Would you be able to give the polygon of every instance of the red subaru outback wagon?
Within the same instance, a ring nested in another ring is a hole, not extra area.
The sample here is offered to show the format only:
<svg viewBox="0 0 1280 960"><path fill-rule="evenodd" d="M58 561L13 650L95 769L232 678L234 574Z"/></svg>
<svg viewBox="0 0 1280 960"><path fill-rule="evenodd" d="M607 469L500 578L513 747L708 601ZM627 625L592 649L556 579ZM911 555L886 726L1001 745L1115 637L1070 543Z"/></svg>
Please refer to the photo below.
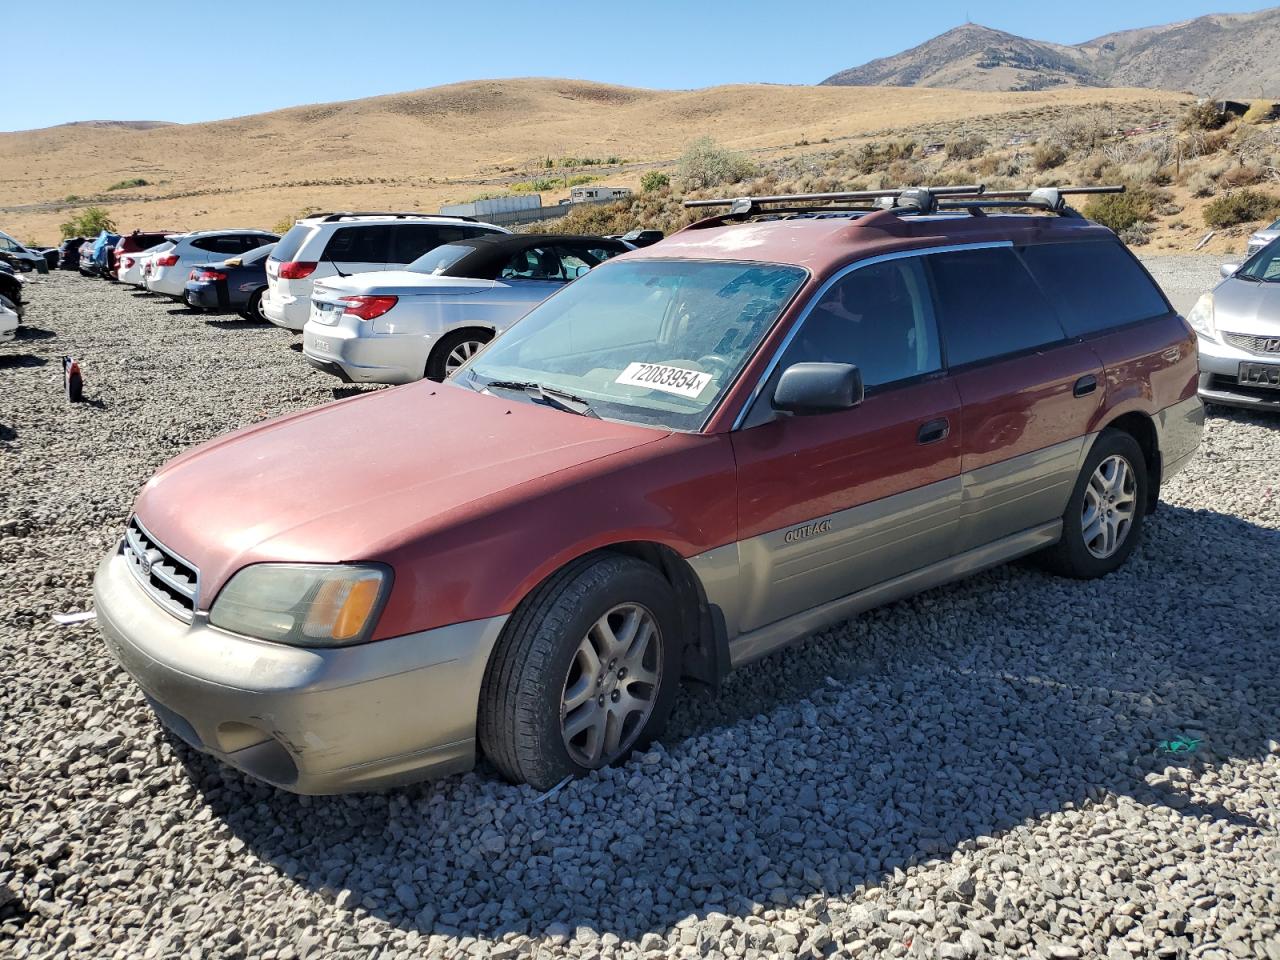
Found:
<svg viewBox="0 0 1280 960"><path fill-rule="evenodd" d="M250 774L293 791L319 793L371 788L470 768L480 751L508 778L541 788L619 760L661 731L683 675L707 681L857 612L1034 551L1067 577L1099 577L1117 568L1135 548L1161 484L1193 454L1202 430L1194 336L1143 268L1109 230L1080 218L1054 189L986 194L974 187L723 201L729 210L597 268L530 312L445 383L422 382L262 422L192 450L163 467L143 488L121 544L101 563L95 587L99 623L110 646L175 734Z"/></svg>

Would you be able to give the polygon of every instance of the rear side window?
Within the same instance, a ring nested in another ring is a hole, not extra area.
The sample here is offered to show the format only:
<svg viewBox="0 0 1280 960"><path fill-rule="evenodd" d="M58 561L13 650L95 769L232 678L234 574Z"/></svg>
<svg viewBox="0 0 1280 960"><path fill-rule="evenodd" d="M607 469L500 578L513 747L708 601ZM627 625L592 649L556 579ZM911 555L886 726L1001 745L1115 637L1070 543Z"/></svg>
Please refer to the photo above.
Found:
<svg viewBox="0 0 1280 960"><path fill-rule="evenodd" d="M389 262L399 264L411 263L430 250L449 240L460 239L460 236L443 237L440 228L431 224L405 223L391 228L391 251Z"/></svg>
<svg viewBox="0 0 1280 960"><path fill-rule="evenodd" d="M953 367L1010 354L1063 340L1065 335L1054 310L1012 249L996 248L939 253L926 258L932 274L937 308L948 365Z"/></svg>
<svg viewBox="0 0 1280 960"><path fill-rule="evenodd" d="M323 260L357 262L386 263L389 259L389 248L392 231L390 227L383 225L359 225L339 228L330 239L321 258Z"/></svg>
<svg viewBox="0 0 1280 960"><path fill-rule="evenodd" d="M242 253L251 241L243 235L224 235L196 239L192 242L192 246L204 251L215 253L225 256L232 256Z"/></svg>
<svg viewBox="0 0 1280 960"><path fill-rule="evenodd" d="M1030 245L1021 251L1024 261L1045 291L1057 306L1063 325L1070 336L1081 336L1166 314L1169 309L1154 283L1119 243L1111 241Z"/></svg>
<svg viewBox="0 0 1280 960"><path fill-rule="evenodd" d="M284 262L294 260L306 240L311 234L314 228L310 225L294 224L278 242L272 254L273 259Z"/></svg>

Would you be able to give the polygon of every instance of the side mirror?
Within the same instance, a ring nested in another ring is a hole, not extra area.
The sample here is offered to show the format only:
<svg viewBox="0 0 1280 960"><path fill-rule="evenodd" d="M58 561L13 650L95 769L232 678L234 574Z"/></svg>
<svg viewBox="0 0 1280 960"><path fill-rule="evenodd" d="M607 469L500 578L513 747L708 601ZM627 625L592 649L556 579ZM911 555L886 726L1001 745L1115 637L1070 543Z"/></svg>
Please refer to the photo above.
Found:
<svg viewBox="0 0 1280 960"><path fill-rule="evenodd" d="M773 396L773 408L797 415L814 415L848 409L861 404L864 394L862 377L858 368L852 364L821 362L795 363L786 369L779 380Z"/></svg>
<svg viewBox="0 0 1280 960"><path fill-rule="evenodd" d="M1222 265L1220 269L1220 274L1224 279L1231 276L1238 271L1240 265L1236 263L1228 263Z"/></svg>
<svg viewBox="0 0 1280 960"><path fill-rule="evenodd" d="M583 264L575 268L573 275L575 279L583 276L589 272L591 268L589 265Z"/></svg>

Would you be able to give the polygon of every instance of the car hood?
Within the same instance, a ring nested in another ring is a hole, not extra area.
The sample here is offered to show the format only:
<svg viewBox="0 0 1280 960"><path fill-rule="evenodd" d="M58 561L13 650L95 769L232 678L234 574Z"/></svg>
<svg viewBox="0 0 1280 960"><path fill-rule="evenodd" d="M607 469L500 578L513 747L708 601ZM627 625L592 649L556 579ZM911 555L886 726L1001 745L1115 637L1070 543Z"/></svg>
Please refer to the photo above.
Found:
<svg viewBox="0 0 1280 960"><path fill-rule="evenodd" d="M1280 282L1254 282L1232 277L1225 280L1214 290L1214 322L1219 331L1257 335L1280 335Z"/></svg>
<svg viewBox="0 0 1280 960"><path fill-rule="evenodd" d="M389 295L402 296L425 295L455 295L475 293L490 289L498 285L496 281L479 279L437 276L401 270L397 271L378 271L356 274L343 278L327 278L314 284L313 297L323 299L354 295Z"/></svg>
<svg viewBox="0 0 1280 960"><path fill-rule="evenodd" d="M663 431L588 418L511 398L479 394L459 386L423 381L314 408L249 427L192 449L164 466L144 487L134 507L139 519L155 538L199 569L202 609L231 574L248 563L268 561L335 562L378 559L400 547L494 505L510 503L525 484L664 438Z"/></svg>

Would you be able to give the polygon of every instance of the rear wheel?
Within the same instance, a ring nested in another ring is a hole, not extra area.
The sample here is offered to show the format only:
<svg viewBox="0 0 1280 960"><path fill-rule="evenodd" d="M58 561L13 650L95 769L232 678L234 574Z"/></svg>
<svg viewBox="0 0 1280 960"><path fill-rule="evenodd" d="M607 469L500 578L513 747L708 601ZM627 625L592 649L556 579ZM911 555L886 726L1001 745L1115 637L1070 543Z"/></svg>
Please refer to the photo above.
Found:
<svg viewBox="0 0 1280 960"><path fill-rule="evenodd" d="M663 576L649 564L627 556L604 553L577 561L547 580L519 606L506 625L487 669L481 697L478 736L483 751L507 779L547 790L567 776L577 776L618 762L660 734L671 710L680 673L679 620L674 592Z"/></svg>
<svg viewBox="0 0 1280 960"><path fill-rule="evenodd" d="M251 297L245 309L240 311L240 315L247 320L257 322L270 322L263 311L262 301L264 291L261 290L254 293Z"/></svg>
<svg viewBox="0 0 1280 960"><path fill-rule="evenodd" d="M1084 463L1063 518L1063 533L1060 541L1041 555L1046 566L1054 572L1078 579L1102 577L1123 564L1140 540L1148 490L1148 481L1145 458L1136 440L1129 433L1108 429L1099 436Z"/></svg>
<svg viewBox="0 0 1280 960"><path fill-rule="evenodd" d="M425 374L427 379L442 381L478 352L486 344L493 338L493 333L484 330L473 329L456 331L442 337L431 352L426 367Z"/></svg>

